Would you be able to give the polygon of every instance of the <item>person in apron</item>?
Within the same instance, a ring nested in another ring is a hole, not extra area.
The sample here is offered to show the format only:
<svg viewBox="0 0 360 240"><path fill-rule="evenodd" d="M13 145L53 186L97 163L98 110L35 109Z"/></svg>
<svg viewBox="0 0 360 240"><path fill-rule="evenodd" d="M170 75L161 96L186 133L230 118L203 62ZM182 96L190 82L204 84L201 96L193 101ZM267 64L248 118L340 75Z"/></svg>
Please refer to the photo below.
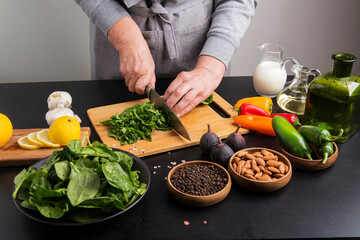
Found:
<svg viewBox="0 0 360 240"><path fill-rule="evenodd" d="M148 83L155 89L156 78L174 78L164 94L163 98L172 110L180 117L187 113L210 95L217 88L221 81L233 55L237 49L254 15L257 0L75 0L90 18L90 38L91 74L92 79L125 79L126 85L131 92L143 94Z"/></svg>

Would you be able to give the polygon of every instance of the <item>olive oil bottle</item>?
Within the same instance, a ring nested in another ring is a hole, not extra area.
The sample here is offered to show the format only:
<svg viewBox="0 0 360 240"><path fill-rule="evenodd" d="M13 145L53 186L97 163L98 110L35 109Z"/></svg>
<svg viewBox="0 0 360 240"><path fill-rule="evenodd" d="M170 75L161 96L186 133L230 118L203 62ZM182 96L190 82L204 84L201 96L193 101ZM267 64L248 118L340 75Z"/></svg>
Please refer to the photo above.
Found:
<svg viewBox="0 0 360 240"><path fill-rule="evenodd" d="M311 82L309 86L306 102L304 118L304 123L308 124L325 126L330 131L332 135L338 135L342 128L344 132L342 136L337 142L344 143L359 130L360 126L360 78L352 74L352 66L356 59L354 55L343 53L336 53L332 55L333 63L333 68L332 72L328 72L318 77Z"/></svg>

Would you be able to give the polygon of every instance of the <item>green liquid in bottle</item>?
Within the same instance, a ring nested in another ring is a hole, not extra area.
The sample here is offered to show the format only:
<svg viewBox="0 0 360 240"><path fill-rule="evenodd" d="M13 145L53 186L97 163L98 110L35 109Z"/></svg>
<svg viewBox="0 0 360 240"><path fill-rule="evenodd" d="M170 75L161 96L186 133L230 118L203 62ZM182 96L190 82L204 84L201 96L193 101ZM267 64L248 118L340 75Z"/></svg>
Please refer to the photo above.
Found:
<svg viewBox="0 0 360 240"><path fill-rule="evenodd" d="M334 63L333 72L329 72L322 75L312 81L309 87L305 109L304 120L305 124L320 125L324 126L330 131L332 135L338 135L341 128L345 131L342 136L337 142L344 143L360 129L360 78L352 74L351 73L352 63L356 60L355 56L348 54L333 54Z"/></svg>

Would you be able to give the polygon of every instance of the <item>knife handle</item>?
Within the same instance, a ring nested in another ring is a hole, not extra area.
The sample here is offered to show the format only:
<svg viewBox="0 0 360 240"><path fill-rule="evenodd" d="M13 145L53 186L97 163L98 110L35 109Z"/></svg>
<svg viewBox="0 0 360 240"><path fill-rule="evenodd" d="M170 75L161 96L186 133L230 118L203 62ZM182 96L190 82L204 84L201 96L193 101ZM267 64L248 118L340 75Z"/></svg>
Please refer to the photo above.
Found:
<svg viewBox="0 0 360 240"><path fill-rule="evenodd" d="M150 84L148 84L145 89L145 91L148 96L149 98L150 96L149 97L150 93L150 92L152 88Z"/></svg>

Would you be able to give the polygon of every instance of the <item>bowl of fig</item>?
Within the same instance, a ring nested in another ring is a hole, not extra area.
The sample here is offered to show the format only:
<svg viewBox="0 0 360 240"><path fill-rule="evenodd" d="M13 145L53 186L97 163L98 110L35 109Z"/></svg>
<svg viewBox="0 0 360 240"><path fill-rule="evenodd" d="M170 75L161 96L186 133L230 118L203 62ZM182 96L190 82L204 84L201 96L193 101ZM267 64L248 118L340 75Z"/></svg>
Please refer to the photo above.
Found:
<svg viewBox="0 0 360 240"><path fill-rule="evenodd" d="M220 165L212 162L200 160L195 160L182 163L172 168L168 174L167 181L167 187L172 197L178 201L184 204L196 207L207 207L218 203L226 198L230 191L232 183L231 178L227 170Z"/></svg>
<svg viewBox="0 0 360 240"><path fill-rule="evenodd" d="M246 148L234 153L229 162L228 169L232 180L240 186L248 190L259 192L269 192L276 191L287 185L291 178L292 174L292 167L290 161L282 154L272 149L257 147L252 148Z"/></svg>

